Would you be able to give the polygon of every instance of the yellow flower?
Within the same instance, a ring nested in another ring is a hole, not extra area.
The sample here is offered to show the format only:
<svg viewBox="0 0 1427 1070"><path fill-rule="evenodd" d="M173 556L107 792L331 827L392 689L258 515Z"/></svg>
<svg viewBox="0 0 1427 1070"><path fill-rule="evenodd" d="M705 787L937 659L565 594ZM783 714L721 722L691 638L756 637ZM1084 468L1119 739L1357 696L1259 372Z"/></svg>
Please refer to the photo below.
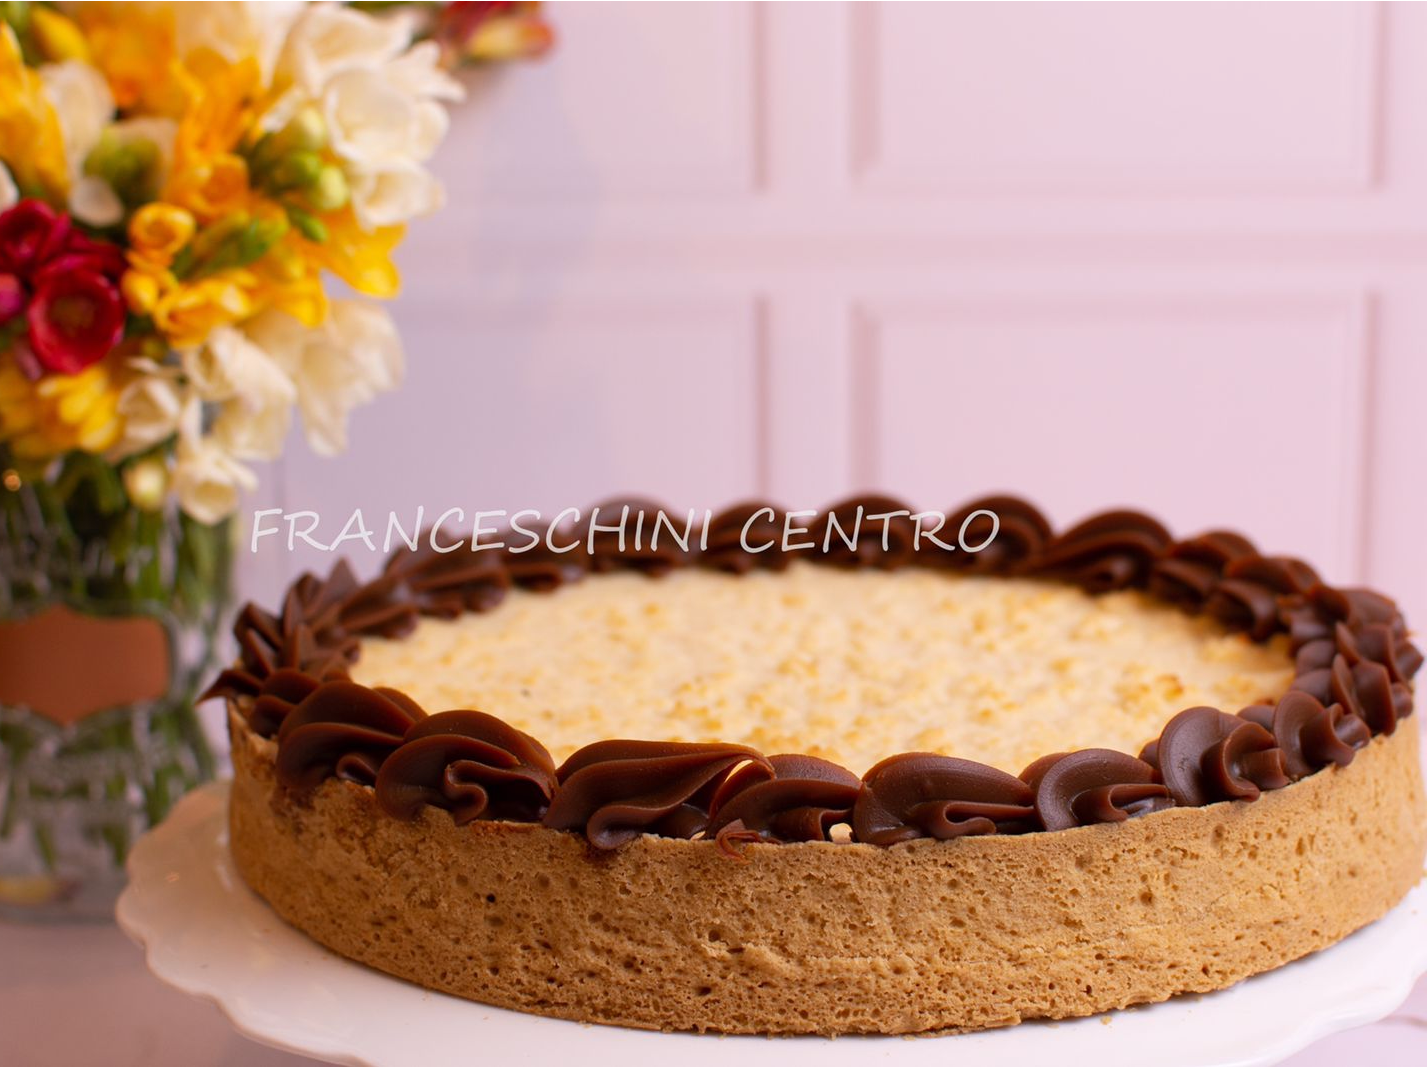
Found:
<svg viewBox="0 0 1427 1070"><path fill-rule="evenodd" d="M233 152L254 127L258 99L263 91L257 58L250 57L230 63L208 50L200 50L178 71L186 103L177 131L169 180L162 200L191 210L201 223L248 207L251 199L246 162Z"/></svg>
<svg viewBox="0 0 1427 1070"><path fill-rule="evenodd" d="M361 230L350 207L321 218L328 231L328 239L317 244L298 237L294 238L303 254L334 274L360 293L380 299L394 298L401 288L399 274L391 259L391 252L404 236L404 226L379 227L371 231Z"/></svg>
<svg viewBox="0 0 1427 1070"><path fill-rule="evenodd" d="M9 25L0 25L0 159L6 164L22 192L62 195L68 192L69 178L63 135L56 112L45 93L41 77L25 65L17 38Z"/></svg>
<svg viewBox="0 0 1427 1070"><path fill-rule="evenodd" d="M216 327L237 323L257 311L251 294L257 282L247 271L230 271L191 282L180 282L158 298L151 312L155 325L174 347L182 349L201 344Z"/></svg>
<svg viewBox="0 0 1427 1070"><path fill-rule="evenodd" d="M252 200L245 160L234 154L225 152L206 157L191 156L183 161L182 169L176 165L165 196L186 206L199 218L211 220L247 209Z"/></svg>
<svg viewBox="0 0 1427 1070"><path fill-rule="evenodd" d="M280 241L250 269L257 283L253 300L260 309L272 308L285 312L309 328L319 326L327 319L329 304L323 283L321 267L315 260L303 253L303 244L290 235Z"/></svg>
<svg viewBox="0 0 1427 1070"><path fill-rule="evenodd" d="M166 269L147 263L142 259L131 254L131 267L120 279L120 290L130 311L137 315L151 315L161 299L177 285L175 277Z"/></svg>
<svg viewBox="0 0 1427 1070"><path fill-rule="evenodd" d="M187 210L162 202L154 202L144 206L135 213L129 224L129 236L133 252L147 263L165 266L172 262L173 256L192 239L196 229L195 217Z"/></svg>
<svg viewBox="0 0 1427 1070"><path fill-rule="evenodd" d="M319 327L328 317L329 304L320 275L309 275L286 281L277 281L259 271L258 287L253 293L256 307L275 309L286 313L308 327Z"/></svg>
<svg viewBox="0 0 1427 1070"><path fill-rule="evenodd" d="M30 10L30 28L35 42L45 59L52 62L75 60L92 63L89 45L82 31L73 21L54 9L36 4Z"/></svg>
<svg viewBox="0 0 1427 1070"><path fill-rule="evenodd" d="M113 354L76 375L47 375L31 382L8 357L0 358L0 441L7 442L17 458L28 460L44 460L75 449L101 454L114 446L122 436L123 422L118 413L118 397L128 375L118 354Z"/></svg>
<svg viewBox="0 0 1427 1070"><path fill-rule="evenodd" d="M93 63L106 78L119 108L125 111L136 109L146 114L175 117L182 113L185 98L175 72L175 28L171 4L114 2L110 3L86 3L75 5L72 14L88 41Z"/></svg>

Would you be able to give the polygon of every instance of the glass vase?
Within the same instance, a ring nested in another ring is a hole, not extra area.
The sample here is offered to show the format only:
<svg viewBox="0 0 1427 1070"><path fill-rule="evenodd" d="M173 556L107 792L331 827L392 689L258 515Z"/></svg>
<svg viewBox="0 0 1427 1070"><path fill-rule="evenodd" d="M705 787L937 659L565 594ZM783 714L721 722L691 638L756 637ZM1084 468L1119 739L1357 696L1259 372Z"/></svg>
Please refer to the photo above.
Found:
<svg viewBox="0 0 1427 1070"><path fill-rule="evenodd" d="M228 524L203 525L162 504L151 511L136 507L125 487L124 471L99 457L75 453L42 472L27 472L0 452L0 917L26 920L108 918L124 880L124 858L140 833L159 821L185 792L213 774L213 757L195 710L195 698L213 668L215 639L231 590L232 549Z"/></svg>

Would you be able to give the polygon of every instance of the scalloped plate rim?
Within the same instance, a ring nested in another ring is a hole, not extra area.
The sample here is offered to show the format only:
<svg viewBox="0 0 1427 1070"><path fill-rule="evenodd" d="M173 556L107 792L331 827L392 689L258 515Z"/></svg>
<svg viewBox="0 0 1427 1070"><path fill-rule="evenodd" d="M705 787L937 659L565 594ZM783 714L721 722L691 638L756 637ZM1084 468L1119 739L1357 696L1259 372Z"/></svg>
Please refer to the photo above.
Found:
<svg viewBox="0 0 1427 1070"><path fill-rule="evenodd" d="M779 1044L778 1059L786 1065L879 1061L891 1064L1040 1062L1030 1038L1054 1030L1059 1062L1078 1064L1132 1062L1112 1050L1118 1042L1107 1034L1093 1035L1080 1052L1064 1048L1073 1031L1089 1033L1096 1022L1116 1023L1155 1018L1154 1028L1161 1043L1177 1022L1202 1037L1195 1011L1208 1005L1222 1019L1235 1013L1230 1004L1252 985L1257 996L1281 987L1284 999L1304 993L1294 982L1307 970L1342 982L1342 988L1316 985L1314 1003L1327 1007L1314 1016L1292 1015L1291 1025L1223 1065L1261 1065L1277 1062L1330 1035L1379 1020L1400 1006L1427 968L1427 881L1417 884L1389 914L1329 948L1220 991L1078 1019L1028 1022L1007 1028L940 1037L740 1037L656 1032L570 1022L487 1006L429 990L340 957L289 926L237 878L226 850L227 781L216 781L189 792L162 823L136 843L128 862L129 883L115 907L119 927L143 949L148 969L167 985L215 1005L240 1034L287 1052L345 1065L373 1065L377 1051L391 1044L389 1030L363 1044L354 1036L341 1043L331 1022L315 1028L295 1020L292 1006L264 1007L261 997L236 985L228 971L211 971L199 950L179 943L165 926L162 900L190 877L216 884L223 901L205 906L216 917L245 919L249 925L272 928L280 941L317 957L317 965L330 980L374 986L384 997L421 1006L427 1015L462 1017L513 1032L577 1033L581 1052L634 1044L651 1047L653 1058L630 1060L628 1052L584 1065L643 1061L690 1065L705 1061L732 1061L727 1045ZM1418 949L1416 956L1404 956L1391 978L1360 976L1347 986L1350 973L1332 968L1345 951L1370 942ZM231 965L236 961L224 928L205 948L216 961ZM189 909L205 910L204 904L189 901ZM967 1049L963 1058L950 1045ZM220 904L239 912L223 914Z"/></svg>

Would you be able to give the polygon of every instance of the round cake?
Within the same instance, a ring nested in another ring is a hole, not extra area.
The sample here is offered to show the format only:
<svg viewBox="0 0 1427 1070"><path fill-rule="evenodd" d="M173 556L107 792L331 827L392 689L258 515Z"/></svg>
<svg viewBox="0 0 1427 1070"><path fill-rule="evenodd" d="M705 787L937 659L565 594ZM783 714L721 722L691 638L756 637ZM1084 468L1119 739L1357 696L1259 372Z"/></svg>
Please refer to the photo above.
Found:
<svg viewBox="0 0 1427 1070"><path fill-rule="evenodd" d="M1300 560L1261 554L1244 537L1223 530L1178 540L1143 513L1109 511L1058 534L1028 502L1001 496L969 503L945 519L954 541L925 537L918 514L888 498L841 502L809 522L762 502L742 503L677 538L627 540L592 522L517 546L515 539L417 544L363 584L342 564L326 579L301 577L275 614L248 605L234 627L242 655L209 692L228 697L234 766L230 842L241 875L287 921L339 953L407 980L490 1004L587 1022L728 1033L904 1033L961 1030L1094 1013L1223 987L1331 944L1385 913L1422 877L1427 828L1410 683L1422 661L1393 602L1371 591L1330 587Z"/></svg>

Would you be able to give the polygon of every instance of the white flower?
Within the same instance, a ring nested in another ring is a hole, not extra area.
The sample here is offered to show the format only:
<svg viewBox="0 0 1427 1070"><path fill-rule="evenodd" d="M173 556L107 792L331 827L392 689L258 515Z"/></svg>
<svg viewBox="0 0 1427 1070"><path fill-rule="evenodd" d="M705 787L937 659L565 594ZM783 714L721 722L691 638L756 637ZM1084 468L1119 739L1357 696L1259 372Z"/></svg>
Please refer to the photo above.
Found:
<svg viewBox="0 0 1427 1070"><path fill-rule="evenodd" d="M173 473L173 489L184 512L203 524L214 524L232 514L237 508L240 491L256 489L257 479L253 472L235 459L213 439L200 438L190 442L180 441Z"/></svg>
<svg viewBox="0 0 1427 1070"><path fill-rule="evenodd" d="M416 108L416 123L412 138L413 155L416 160L423 161L429 160L449 132L449 116L445 107L429 100L418 101Z"/></svg>
<svg viewBox="0 0 1427 1070"><path fill-rule="evenodd" d="M377 306L355 301L332 301L329 319L320 327L309 331L284 313L269 310L244 326L254 344L269 352L296 385L298 406L309 445L317 453L331 456L346 450L349 411L398 386L403 372L404 360L399 338L388 314Z"/></svg>
<svg viewBox="0 0 1427 1070"><path fill-rule="evenodd" d="M262 117L263 128L276 132L309 107L320 113L332 149L342 167L349 188L360 187L357 209L362 226L396 224L438 207L442 198L436 180L418 168L433 155L448 130L448 118L442 102L462 98L463 88L440 69L440 49L431 41L411 45L411 22L403 16L378 19L352 9L321 5L312 7L298 20L278 61L278 84L288 87Z"/></svg>
<svg viewBox="0 0 1427 1070"><path fill-rule="evenodd" d="M462 88L435 66L438 53L428 41L380 67L355 67L335 73L324 84L321 91L322 112L331 133L333 149L354 168L388 167L427 161L448 132L449 121L445 107L436 101L461 98Z"/></svg>
<svg viewBox="0 0 1427 1070"><path fill-rule="evenodd" d="M333 77L348 70L372 70L397 57L410 44L413 23L404 15L379 19L347 7L330 5L311 5L294 24L278 59L276 71L279 81L289 78L296 88L309 97L319 96Z"/></svg>
<svg viewBox="0 0 1427 1070"><path fill-rule="evenodd" d="M289 400L273 398L250 400L235 398L222 405L211 427L212 438L232 456L241 460L272 460L280 456L291 423L292 405Z"/></svg>
<svg viewBox="0 0 1427 1070"><path fill-rule="evenodd" d="M122 221L125 206L109 184L97 176L82 175L74 180L70 191L69 206L74 217L95 226L111 226Z"/></svg>
<svg viewBox="0 0 1427 1070"><path fill-rule="evenodd" d="M266 78L274 71L278 57L294 24L303 13L304 4L295 2L215 2L172 4L177 55L182 59L201 49L209 49L230 62L236 62L250 56L257 57L262 75Z"/></svg>
<svg viewBox="0 0 1427 1070"><path fill-rule="evenodd" d="M222 403L210 432L213 441L232 457L241 460L270 460L279 456L291 421L291 409L298 396L297 388L278 361L240 329L225 326L214 329L204 344L180 353L181 367L195 396L205 401Z"/></svg>
<svg viewBox="0 0 1427 1070"><path fill-rule="evenodd" d="M321 97L323 116L329 128L334 152L355 167L378 167L428 161L450 128L446 108L434 101L411 92L384 69L343 71L328 82Z"/></svg>
<svg viewBox="0 0 1427 1070"><path fill-rule="evenodd" d="M300 354L309 337L319 332L322 328L308 328L292 316L270 309L264 311L244 322L242 329L250 342L269 355L292 381L300 386L294 371L300 362Z"/></svg>
<svg viewBox="0 0 1427 1070"><path fill-rule="evenodd" d="M0 162L0 211L7 210L19 201L18 189L8 169L4 164Z"/></svg>
<svg viewBox="0 0 1427 1070"><path fill-rule="evenodd" d="M368 402L381 392L392 390L399 386L404 373L404 353L395 325L386 310L368 302L346 300L332 302L330 318L324 326L331 347L343 352L352 376L352 388L359 404Z"/></svg>
<svg viewBox="0 0 1427 1070"><path fill-rule="evenodd" d="M386 80L378 70L352 70L338 74L326 86L322 96L323 114L328 126L333 150L345 160L359 166L373 167L393 162L417 159L416 152L424 146L422 121L418 114L417 101Z"/></svg>
<svg viewBox="0 0 1427 1070"><path fill-rule="evenodd" d="M123 437L116 451L121 456L126 456L161 442L177 431L185 399L181 388L173 375L156 370L132 381L121 391L117 403L118 412L124 423Z"/></svg>
<svg viewBox="0 0 1427 1070"><path fill-rule="evenodd" d="M442 184L418 164L381 170L375 170L358 173L349 180L352 206L359 224L366 229L398 224L413 217L433 212L444 205L445 196Z"/></svg>
<svg viewBox="0 0 1427 1070"><path fill-rule="evenodd" d="M175 453L172 488L183 511L201 523L214 524L232 514L237 508L240 491L256 489L257 475L231 455L219 440L202 435L203 405L195 394L185 399L178 423L178 444Z"/></svg>
<svg viewBox="0 0 1427 1070"><path fill-rule="evenodd" d="M408 95L420 98L455 102L464 99L464 88L440 67L440 48L432 41L424 41L414 45L404 53L391 60L386 66L384 72L386 78Z"/></svg>
<svg viewBox="0 0 1427 1070"><path fill-rule="evenodd" d="M274 400L290 404L296 397L296 389L277 362L240 330L227 326L216 328L202 345L180 352L180 362L185 374L200 398L206 401L227 401L237 397L256 409Z"/></svg>
<svg viewBox="0 0 1427 1070"><path fill-rule="evenodd" d="M67 166L71 176L70 209L79 220L98 226L111 226L123 218L123 205L106 182L83 172L84 162L114 115L115 103L107 82L97 69L79 61L66 61L61 63L44 65L39 69L46 93L55 110L63 137Z"/></svg>

